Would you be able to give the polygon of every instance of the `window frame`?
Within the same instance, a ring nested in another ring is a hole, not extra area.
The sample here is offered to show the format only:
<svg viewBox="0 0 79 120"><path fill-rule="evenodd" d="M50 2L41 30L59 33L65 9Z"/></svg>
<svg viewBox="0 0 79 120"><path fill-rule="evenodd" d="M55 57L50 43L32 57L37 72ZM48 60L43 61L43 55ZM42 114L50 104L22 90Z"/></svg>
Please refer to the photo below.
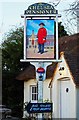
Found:
<svg viewBox="0 0 79 120"><path fill-rule="evenodd" d="M37 85L31 85L30 88L30 98L32 103L37 103L38 99L38 90ZM33 97L37 97L35 98L33 100ZM34 91L33 93L33 89L34 87ZM35 90L36 88L36 92ZM33 96L34 95L36 96Z"/></svg>

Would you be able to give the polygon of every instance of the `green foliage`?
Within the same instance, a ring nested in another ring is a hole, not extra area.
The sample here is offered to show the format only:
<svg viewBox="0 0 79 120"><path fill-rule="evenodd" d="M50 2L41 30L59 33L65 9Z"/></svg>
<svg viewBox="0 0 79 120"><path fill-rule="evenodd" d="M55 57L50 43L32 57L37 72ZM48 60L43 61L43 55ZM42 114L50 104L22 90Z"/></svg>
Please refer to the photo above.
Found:
<svg viewBox="0 0 79 120"><path fill-rule="evenodd" d="M58 36L59 38L63 36L68 35L67 32L61 22L58 24L59 31L58 29Z"/></svg>
<svg viewBox="0 0 79 120"><path fill-rule="evenodd" d="M22 50L23 48L22 44L23 42L23 26L22 28L18 28L18 30L16 27L15 31L9 31L11 32L7 34L5 38L3 43L2 44L2 62L3 64L2 69L5 70L12 72L15 71L20 71L21 69L21 64L20 59L22 58L23 54Z"/></svg>
<svg viewBox="0 0 79 120"><path fill-rule="evenodd" d="M3 104L4 104L12 109L13 112L11 113L15 116L16 116L22 117L22 113L23 105L22 107L23 97L23 81L20 81L16 80L16 76L18 75L20 71L24 70L29 64L30 63L24 63L20 62L20 59L24 58L23 57L23 41L24 37L23 35L24 31L23 27L19 27L19 28L14 29L16 30L11 30L10 32L6 34L4 38L4 42L2 44L2 95L3 93L2 100Z"/></svg>
<svg viewBox="0 0 79 120"><path fill-rule="evenodd" d="M62 37L63 36L68 35L67 32L62 24L62 22L59 22L58 25L58 38ZM55 39L56 37L56 22L55 24Z"/></svg>

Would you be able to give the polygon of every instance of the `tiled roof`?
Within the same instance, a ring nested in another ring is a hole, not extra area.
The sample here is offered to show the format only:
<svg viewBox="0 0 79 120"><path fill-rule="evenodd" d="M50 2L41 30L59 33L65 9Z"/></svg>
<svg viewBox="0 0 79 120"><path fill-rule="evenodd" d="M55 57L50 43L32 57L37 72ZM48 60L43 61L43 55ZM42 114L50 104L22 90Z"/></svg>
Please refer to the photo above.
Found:
<svg viewBox="0 0 79 120"><path fill-rule="evenodd" d="M64 54L65 58L69 67L71 72L74 79L75 84L78 86L79 86L79 33L71 36L68 36L60 38L59 42L60 41L62 41L58 44L60 44L60 48L62 48L59 50L64 52Z"/></svg>
<svg viewBox="0 0 79 120"><path fill-rule="evenodd" d="M71 72L74 79L75 84L78 86L79 86L79 55L74 55L73 53L70 55L65 55L65 57ZM78 54L79 54L79 53L78 52ZM68 57L67 58L67 56L68 56Z"/></svg>
<svg viewBox="0 0 79 120"><path fill-rule="evenodd" d="M26 80L27 82L27 80L36 78L35 71L35 67L34 66L30 64L29 67L28 67L17 76L16 79L21 80Z"/></svg>
<svg viewBox="0 0 79 120"><path fill-rule="evenodd" d="M78 85L79 85L79 33L74 35L69 36L65 36L60 38L59 41L59 49L60 47L59 51L62 52L63 50L64 54L64 55L69 67L74 79L75 84ZM36 78L35 73L35 67L33 65L29 65L29 67L18 76L17 77L18 80L28 80L34 78ZM56 67L56 64L58 63L52 63L52 65L48 66L47 69L46 78L52 78L54 71Z"/></svg>

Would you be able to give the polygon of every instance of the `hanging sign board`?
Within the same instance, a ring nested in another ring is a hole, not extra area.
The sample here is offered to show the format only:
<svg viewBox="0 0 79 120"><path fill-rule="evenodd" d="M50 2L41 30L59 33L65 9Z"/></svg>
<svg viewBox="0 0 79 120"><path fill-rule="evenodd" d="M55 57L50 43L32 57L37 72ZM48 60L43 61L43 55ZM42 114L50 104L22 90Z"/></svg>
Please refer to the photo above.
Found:
<svg viewBox="0 0 79 120"><path fill-rule="evenodd" d="M27 59L47 59L51 58L49 59L54 59L55 51L55 47L54 32L54 20L48 19L38 19L40 20L36 19L31 19L33 20L27 20L27 24L26 35L26 45L27 45L26 49L27 47L26 51L26 55Z"/></svg>
<svg viewBox="0 0 79 120"><path fill-rule="evenodd" d="M34 4L29 6L27 10L24 11L24 16L23 14L24 20L24 61L49 61L56 60L57 62L58 58L58 31L57 33L58 29L58 12L52 5L45 3L36 3Z"/></svg>
<svg viewBox="0 0 79 120"><path fill-rule="evenodd" d="M28 103L28 104L25 108L25 110L29 113L47 113L52 112L52 103Z"/></svg>

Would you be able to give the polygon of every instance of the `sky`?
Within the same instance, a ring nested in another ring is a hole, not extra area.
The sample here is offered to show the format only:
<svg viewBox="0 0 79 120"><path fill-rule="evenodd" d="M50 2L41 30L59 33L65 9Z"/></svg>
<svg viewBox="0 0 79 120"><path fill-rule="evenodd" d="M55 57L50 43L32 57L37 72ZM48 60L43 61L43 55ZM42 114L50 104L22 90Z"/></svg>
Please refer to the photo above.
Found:
<svg viewBox="0 0 79 120"><path fill-rule="evenodd" d="M22 14L24 14L24 9L25 11L28 7L29 6L35 3L40 2L45 2L53 5L54 2L55 4L58 3L58 0L31 0L33 1L25 0L3 0L1 1L0 2L0 44L1 44L3 36L5 36L3 35L9 31L11 30L9 29L15 29L15 27L17 27L21 25L24 25L24 19L22 18L21 17ZM58 11L60 15L61 13L61 18L59 18L59 22L60 20L64 26L65 25L66 17L64 11L64 10L68 9L70 4L74 2L76 0L60 0L60 2L57 7L55 7Z"/></svg>
<svg viewBox="0 0 79 120"><path fill-rule="evenodd" d="M45 24L44 29L45 27L47 31L47 35L54 35L54 20L27 20L27 35L31 35L32 34L32 30L34 30L34 34L37 35L37 33L40 27L39 26L40 23L44 23Z"/></svg>

